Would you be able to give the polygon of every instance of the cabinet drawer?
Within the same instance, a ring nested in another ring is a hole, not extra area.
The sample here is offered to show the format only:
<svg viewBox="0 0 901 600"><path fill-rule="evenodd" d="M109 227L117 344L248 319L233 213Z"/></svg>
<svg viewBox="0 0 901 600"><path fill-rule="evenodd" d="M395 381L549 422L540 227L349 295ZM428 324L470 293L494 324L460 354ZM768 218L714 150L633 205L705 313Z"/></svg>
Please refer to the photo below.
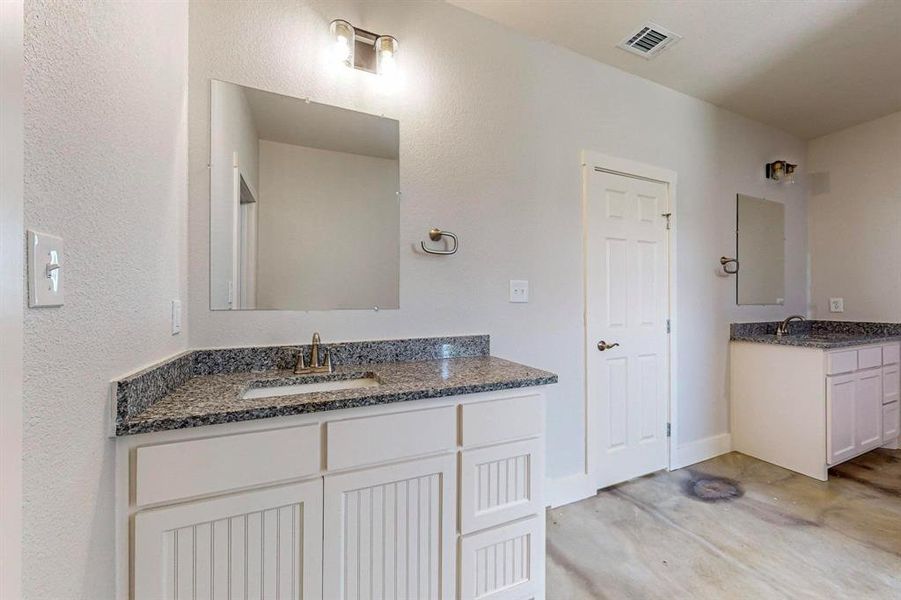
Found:
<svg viewBox="0 0 901 600"><path fill-rule="evenodd" d="M896 343L894 344L890 344L883 346L883 363L886 365L901 363L901 345Z"/></svg>
<svg viewBox="0 0 901 600"><path fill-rule="evenodd" d="M882 347L871 347L858 350L858 369L867 369L882 366Z"/></svg>
<svg viewBox="0 0 901 600"><path fill-rule="evenodd" d="M883 443L888 443L896 441L901 433L901 424L898 423L901 418L901 411L899 411L900 402L895 402L883 406Z"/></svg>
<svg viewBox="0 0 901 600"><path fill-rule="evenodd" d="M544 597L544 522L536 516L523 521L471 535L462 537L460 541L460 586L457 597L461 600L507 600Z"/></svg>
<svg viewBox="0 0 901 600"><path fill-rule="evenodd" d="M858 369L858 352L854 350L847 351L831 352L827 354L827 375L832 375L852 372Z"/></svg>
<svg viewBox="0 0 901 600"><path fill-rule="evenodd" d="M241 488L310 476L320 472L320 438L318 425L307 426L241 434L141 447L136 449L135 472L135 505L140 506L218 493Z"/></svg>
<svg viewBox="0 0 901 600"><path fill-rule="evenodd" d="M468 533L539 513L542 507L543 457L540 440L535 439L485 448L463 451L461 455L461 495L460 500L461 532Z"/></svg>
<svg viewBox="0 0 901 600"><path fill-rule="evenodd" d="M440 408L329 422L327 426L327 448L326 461L328 470L343 469L454 450L456 449L456 414L454 405Z"/></svg>
<svg viewBox="0 0 901 600"><path fill-rule="evenodd" d="M524 396L462 405L462 443L464 447L469 447L540 436L543 424L542 397L539 393Z"/></svg>
<svg viewBox="0 0 901 600"><path fill-rule="evenodd" d="M883 403L887 404L901 400L901 366L897 365L883 367Z"/></svg>

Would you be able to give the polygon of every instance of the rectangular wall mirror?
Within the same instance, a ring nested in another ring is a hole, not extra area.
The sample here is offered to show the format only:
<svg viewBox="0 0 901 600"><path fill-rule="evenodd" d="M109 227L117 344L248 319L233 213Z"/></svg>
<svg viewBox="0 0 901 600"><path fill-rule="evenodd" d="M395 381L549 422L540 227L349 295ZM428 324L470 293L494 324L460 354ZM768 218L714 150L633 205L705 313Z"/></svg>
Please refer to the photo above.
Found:
<svg viewBox="0 0 901 600"><path fill-rule="evenodd" d="M784 227L784 204L744 195L737 194L737 257L739 264L737 276L737 305L784 305L785 286Z"/></svg>
<svg viewBox="0 0 901 600"><path fill-rule="evenodd" d="M267 309L300 310L359 309L394 309L399 308L399 121L215 80L211 81L210 232L210 302L212 310Z"/></svg>

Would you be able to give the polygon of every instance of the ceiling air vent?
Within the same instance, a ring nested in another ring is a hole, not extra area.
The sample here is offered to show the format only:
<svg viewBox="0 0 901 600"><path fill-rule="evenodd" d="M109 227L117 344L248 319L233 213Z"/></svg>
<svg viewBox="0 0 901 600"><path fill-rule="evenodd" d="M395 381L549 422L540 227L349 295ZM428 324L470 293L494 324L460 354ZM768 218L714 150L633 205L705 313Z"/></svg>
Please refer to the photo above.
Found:
<svg viewBox="0 0 901 600"><path fill-rule="evenodd" d="M632 35L623 40L618 46L620 48L648 59L654 58L665 49L682 39L680 36L651 22L647 22L635 30Z"/></svg>

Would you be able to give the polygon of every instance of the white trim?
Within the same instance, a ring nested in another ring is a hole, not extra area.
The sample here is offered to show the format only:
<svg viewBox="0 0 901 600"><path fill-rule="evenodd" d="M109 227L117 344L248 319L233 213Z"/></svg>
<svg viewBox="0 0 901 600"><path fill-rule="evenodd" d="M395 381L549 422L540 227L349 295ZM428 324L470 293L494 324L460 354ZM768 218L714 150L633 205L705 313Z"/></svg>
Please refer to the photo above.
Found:
<svg viewBox="0 0 901 600"><path fill-rule="evenodd" d="M584 296L587 277L586 267L587 263L586 224L587 177L585 171L590 166L610 173L650 180L666 184L668 191L668 210L671 214L668 238L669 306L668 316L671 324L669 339L669 421L671 425L671 434L668 445L668 470L676 469L674 458L674 441L678 439L678 395L674 375L677 371L678 363L677 345L678 333L677 304L677 232L678 228L677 209L677 173L672 170L583 149L581 158L582 176L582 197L581 201L583 238L582 258L583 264L583 336L587 336L587 300ZM585 474L591 479L592 471L591 444L589 434L590 415L588 394L587 355L583 354L584 398ZM587 337L583 337L583 353L587 353L588 344Z"/></svg>
<svg viewBox="0 0 901 600"><path fill-rule="evenodd" d="M22 520L22 466L23 308L24 229L23 216L23 102L23 0L4 1L0 5L0 39L2 43L0 54L0 96L3 100L0 115L0 598L21 598Z"/></svg>
<svg viewBox="0 0 901 600"><path fill-rule="evenodd" d="M545 505L550 507L555 508L594 496L597 492L593 487L590 478L587 473L578 473L573 475L551 479L546 479L545 484Z"/></svg>
<svg viewBox="0 0 901 600"><path fill-rule="evenodd" d="M731 452L732 448L731 433L724 433L676 446L670 460L670 471L688 466Z"/></svg>

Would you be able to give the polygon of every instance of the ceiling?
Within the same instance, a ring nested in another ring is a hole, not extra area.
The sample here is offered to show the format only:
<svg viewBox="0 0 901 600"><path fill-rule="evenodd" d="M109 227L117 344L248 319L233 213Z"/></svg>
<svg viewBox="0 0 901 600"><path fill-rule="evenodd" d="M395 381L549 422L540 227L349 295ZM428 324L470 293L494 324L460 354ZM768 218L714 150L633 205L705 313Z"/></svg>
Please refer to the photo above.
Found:
<svg viewBox="0 0 901 600"><path fill-rule="evenodd" d="M450 3L530 35L573 50L584 55L804 138L810 139L901 110L901 0L855 0L842 2L830 0L767 1L657 0L448 0ZM647 19L684 37L651 60L623 51L616 46Z"/></svg>

